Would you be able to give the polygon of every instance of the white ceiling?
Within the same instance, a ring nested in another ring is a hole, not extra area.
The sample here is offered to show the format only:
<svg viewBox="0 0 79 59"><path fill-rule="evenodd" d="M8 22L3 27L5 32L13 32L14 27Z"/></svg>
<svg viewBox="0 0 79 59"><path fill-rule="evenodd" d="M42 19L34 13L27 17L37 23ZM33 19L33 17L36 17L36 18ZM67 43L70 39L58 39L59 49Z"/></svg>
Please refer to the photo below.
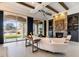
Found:
<svg viewBox="0 0 79 59"><path fill-rule="evenodd" d="M48 16L47 14L47 16L43 16L43 14L37 11L40 10L41 10L41 9L47 12L52 14L53 15L57 14L53 11L52 11L44 6L47 6L48 5L60 12L62 12L67 11L57 2L44 2L41 4L40 4L36 2L24 2L35 7L35 9L32 9L28 7L22 5L15 2L2 2L4 3L0 3L0 10L3 10L8 13L5 13L5 14L9 13L7 14L11 14L11 13L22 16L24 17L29 16L33 17L37 19L51 19L52 16ZM69 14L78 13L79 11L79 2L64 2L67 6L69 8L68 13Z"/></svg>
<svg viewBox="0 0 79 59"><path fill-rule="evenodd" d="M54 2L49 5L54 8L58 11L61 12L65 10L58 2Z"/></svg>

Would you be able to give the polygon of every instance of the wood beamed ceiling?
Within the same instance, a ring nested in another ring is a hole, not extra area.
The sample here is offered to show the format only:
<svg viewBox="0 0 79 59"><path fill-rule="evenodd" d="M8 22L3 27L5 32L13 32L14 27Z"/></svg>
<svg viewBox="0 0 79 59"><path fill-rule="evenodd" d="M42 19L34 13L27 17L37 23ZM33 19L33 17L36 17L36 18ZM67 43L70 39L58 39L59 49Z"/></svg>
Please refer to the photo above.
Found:
<svg viewBox="0 0 79 59"><path fill-rule="evenodd" d="M32 8L30 9L35 9L35 7L26 3L22 2L16 2L27 7Z"/></svg>
<svg viewBox="0 0 79 59"><path fill-rule="evenodd" d="M30 9L35 9L35 7L31 5L24 2L16 2L27 7L32 8ZM45 7L52 11L56 13L59 13L59 11L52 7L53 6L48 5L46 6ZM66 10L68 10L69 9L67 5L63 2L57 2ZM36 3L42 4L42 2L38 2Z"/></svg>
<svg viewBox="0 0 79 59"><path fill-rule="evenodd" d="M48 5L45 7L51 10L56 13L59 13L57 10L52 7ZM36 2L40 4L43 2Z"/></svg>
<svg viewBox="0 0 79 59"><path fill-rule="evenodd" d="M55 13L59 13L59 11L58 11L52 7L48 5L46 7L51 10L55 12Z"/></svg>
<svg viewBox="0 0 79 59"><path fill-rule="evenodd" d="M69 9L67 5L63 2L57 2L66 10L68 10Z"/></svg>

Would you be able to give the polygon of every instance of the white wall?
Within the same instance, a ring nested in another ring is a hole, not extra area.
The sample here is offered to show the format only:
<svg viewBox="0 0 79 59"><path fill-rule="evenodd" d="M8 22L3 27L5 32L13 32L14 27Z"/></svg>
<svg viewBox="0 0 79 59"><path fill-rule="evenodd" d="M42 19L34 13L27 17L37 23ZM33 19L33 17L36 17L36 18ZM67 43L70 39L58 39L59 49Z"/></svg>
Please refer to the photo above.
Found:
<svg viewBox="0 0 79 59"><path fill-rule="evenodd" d="M79 8L78 7L74 7L74 8L68 10L68 15L75 14L75 13L79 13Z"/></svg>

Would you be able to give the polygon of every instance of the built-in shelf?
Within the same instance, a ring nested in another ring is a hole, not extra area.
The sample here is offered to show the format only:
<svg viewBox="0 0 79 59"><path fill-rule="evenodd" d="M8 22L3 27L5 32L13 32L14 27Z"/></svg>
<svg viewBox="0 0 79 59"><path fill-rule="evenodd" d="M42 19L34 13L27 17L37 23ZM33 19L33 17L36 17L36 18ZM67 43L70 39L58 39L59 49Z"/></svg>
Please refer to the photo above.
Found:
<svg viewBox="0 0 79 59"><path fill-rule="evenodd" d="M79 21L78 22L79 19L79 13L71 15L68 16L68 34L71 34L72 38L71 37L71 41L74 41L79 42L78 37L78 31L79 27L78 29L79 25L79 22L78 24Z"/></svg>

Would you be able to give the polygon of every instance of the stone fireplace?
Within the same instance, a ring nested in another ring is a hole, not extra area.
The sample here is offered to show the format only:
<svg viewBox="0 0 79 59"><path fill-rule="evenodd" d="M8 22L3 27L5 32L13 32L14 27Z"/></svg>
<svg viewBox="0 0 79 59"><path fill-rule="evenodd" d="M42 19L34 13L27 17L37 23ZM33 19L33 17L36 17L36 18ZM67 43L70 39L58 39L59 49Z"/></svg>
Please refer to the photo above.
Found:
<svg viewBox="0 0 79 59"><path fill-rule="evenodd" d="M63 13L59 13L53 16L53 36L56 37L61 38L62 37L66 37L67 35L67 12L61 12Z"/></svg>

